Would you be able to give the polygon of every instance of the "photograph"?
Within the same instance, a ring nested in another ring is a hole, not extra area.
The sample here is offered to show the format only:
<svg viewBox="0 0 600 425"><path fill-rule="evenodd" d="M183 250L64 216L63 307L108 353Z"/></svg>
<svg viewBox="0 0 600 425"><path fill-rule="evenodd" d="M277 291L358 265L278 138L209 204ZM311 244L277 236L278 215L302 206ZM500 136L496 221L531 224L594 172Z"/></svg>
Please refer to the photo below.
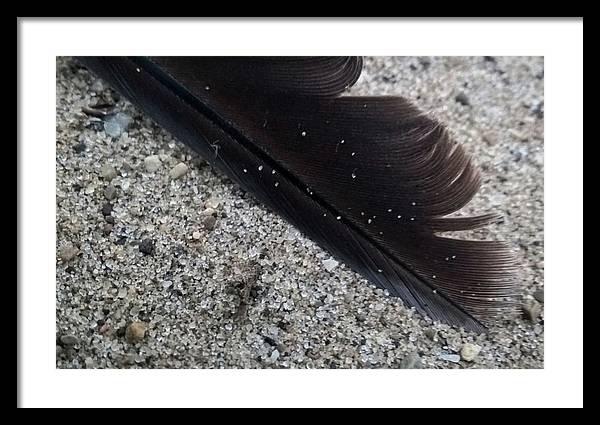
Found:
<svg viewBox="0 0 600 425"><path fill-rule="evenodd" d="M583 383L583 17L531 18L155 17L17 17L17 408L583 408Z"/></svg>
<svg viewBox="0 0 600 425"><path fill-rule="evenodd" d="M206 56L73 56L56 56L55 257L56 369L544 369L544 56Z"/></svg>

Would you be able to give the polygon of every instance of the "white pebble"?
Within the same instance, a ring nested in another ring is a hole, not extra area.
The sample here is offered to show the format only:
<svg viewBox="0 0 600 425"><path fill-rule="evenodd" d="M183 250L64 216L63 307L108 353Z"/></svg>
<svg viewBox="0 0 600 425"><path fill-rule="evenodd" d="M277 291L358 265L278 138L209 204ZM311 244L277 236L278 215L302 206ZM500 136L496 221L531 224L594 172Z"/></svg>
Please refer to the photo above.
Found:
<svg viewBox="0 0 600 425"><path fill-rule="evenodd" d="M333 271L339 264L339 262L332 258L324 260L322 262L326 270L329 272Z"/></svg>
<svg viewBox="0 0 600 425"><path fill-rule="evenodd" d="M180 178L187 173L188 169L187 165L181 162L182 163L179 163L174 167L170 170L170 176L172 179L176 179Z"/></svg>
<svg viewBox="0 0 600 425"><path fill-rule="evenodd" d="M109 181L115 178L118 174L116 170L113 166L107 164L102 167L101 171L101 175L104 179Z"/></svg>
<svg viewBox="0 0 600 425"><path fill-rule="evenodd" d="M461 355L462 359L466 361L471 362L475 359L480 352L482 348L478 345L470 343L465 343L467 344L464 344L461 350Z"/></svg>
<svg viewBox="0 0 600 425"><path fill-rule="evenodd" d="M161 164L161 163L160 159L158 155L150 155L144 159L144 166L145 164L146 171L151 173L155 172L160 168Z"/></svg>

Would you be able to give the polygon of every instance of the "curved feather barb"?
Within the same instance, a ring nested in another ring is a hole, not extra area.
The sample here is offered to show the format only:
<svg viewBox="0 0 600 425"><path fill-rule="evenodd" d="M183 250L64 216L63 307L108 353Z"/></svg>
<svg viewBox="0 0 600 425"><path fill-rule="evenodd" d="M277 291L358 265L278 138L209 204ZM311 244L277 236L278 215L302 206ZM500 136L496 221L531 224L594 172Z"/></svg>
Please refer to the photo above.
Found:
<svg viewBox="0 0 600 425"><path fill-rule="evenodd" d="M440 236L438 232L474 229L499 220L495 213L472 217L446 217L462 208L472 199L480 185L480 176L462 147L456 144L442 125L425 115L403 98L339 96L361 75L362 59L351 57L276 58L272 57L161 57L153 58L87 57L80 60L177 137L202 155L244 188L372 282L432 319L476 331L485 331L485 323L516 308L519 292L515 277L516 261L508 245L502 242L459 240Z"/></svg>

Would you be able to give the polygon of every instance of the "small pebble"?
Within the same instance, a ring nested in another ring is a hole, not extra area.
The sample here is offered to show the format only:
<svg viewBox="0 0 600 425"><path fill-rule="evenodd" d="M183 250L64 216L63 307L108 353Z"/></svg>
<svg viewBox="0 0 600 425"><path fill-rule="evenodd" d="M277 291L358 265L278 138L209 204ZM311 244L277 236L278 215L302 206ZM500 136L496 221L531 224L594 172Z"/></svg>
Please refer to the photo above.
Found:
<svg viewBox="0 0 600 425"><path fill-rule="evenodd" d="M73 146L73 150L78 154L83 152L86 150L86 146L85 143L81 142Z"/></svg>
<svg viewBox="0 0 600 425"><path fill-rule="evenodd" d="M152 255L154 252L154 242L150 239L144 239L139 245L139 251L146 255Z"/></svg>
<svg viewBox="0 0 600 425"><path fill-rule="evenodd" d="M125 332L125 337L128 342L132 344L138 343L138 342L142 341L145 335L146 331L146 324L138 321L139 322L134 322L128 326Z"/></svg>
<svg viewBox="0 0 600 425"><path fill-rule="evenodd" d="M470 343L465 343L467 344L464 344L461 350L461 354L462 359L466 361L471 362L475 359L480 352L482 348L478 345Z"/></svg>
<svg viewBox="0 0 600 425"><path fill-rule="evenodd" d="M460 104L464 106L469 106L470 104L469 98L467 96L464 92L459 92L455 97L455 101Z"/></svg>
<svg viewBox="0 0 600 425"><path fill-rule="evenodd" d="M436 339L437 335L437 331L435 329L427 328L429 329L425 329L424 334L432 341Z"/></svg>
<svg viewBox="0 0 600 425"><path fill-rule="evenodd" d="M431 64L431 60L427 57L419 57L418 60L422 67L425 69L429 68L429 67Z"/></svg>
<svg viewBox="0 0 600 425"><path fill-rule="evenodd" d="M206 204L207 209L211 209L214 210L218 209L221 204L221 200L217 198L211 198L207 201L206 202L205 206Z"/></svg>
<svg viewBox="0 0 600 425"><path fill-rule="evenodd" d="M105 203L103 206L101 211L103 216L109 216L112 214L112 210L113 208L111 203Z"/></svg>
<svg viewBox="0 0 600 425"><path fill-rule="evenodd" d="M107 223L103 226L103 233L104 235L108 235L112 232L113 228L113 224Z"/></svg>
<svg viewBox="0 0 600 425"><path fill-rule="evenodd" d="M328 272L332 272L339 264L339 262L334 259L330 258L330 259L323 260L322 262L325 268Z"/></svg>
<svg viewBox="0 0 600 425"><path fill-rule="evenodd" d="M540 102L535 102L531 109L532 114L537 118L540 119L544 118L544 102L542 101Z"/></svg>
<svg viewBox="0 0 600 425"><path fill-rule="evenodd" d="M400 363L399 368L402 369L421 369L422 367L422 361L420 357L417 353L411 353L404 357Z"/></svg>
<svg viewBox="0 0 600 425"><path fill-rule="evenodd" d="M70 261L78 255L80 251L77 247L71 244L69 244L64 246L59 249L59 258L64 262Z"/></svg>
<svg viewBox="0 0 600 425"><path fill-rule="evenodd" d="M192 237L193 239L198 240L201 238L201 233L197 231L195 231L194 233L193 231Z"/></svg>
<svg viewBox="0 0 600 425"><path fill-rule="evenodd" d="M537 300L531 299L526 301L523 306L523 312L525 317L529 320L533 322L537 320L541 314L543 309L541 305Z"/></svg>
<svg viewBox="0 0 600 425"><path fill-rule="evenodd" d="M461 358L460 355L456 354L443 353L439 355L439 358L442 360L454 363L459 363Z"/></svg>
<svg viewBox="0 0 600 425"><path fill-rule="evenodd" d="M494 146L494 145L498 144L498 139L497 135L489 132L482 135L482 137L483 141L490 146Z"/></svg>
<svg viewBox="0 0 600 425"><path fill-rule="evenodd" d="M206 215L202 218L201 222L203 226L206 230L212 231L214 228L216 224L216 218L212 215Z"/></svg>
<svg viewBox="0 0 600 425"><path fill-rule="evenodd" d="M124 113L120 112L119 113L111 115L105 119L104 124L104 130L106 134L112 137L120 137L123 132L127 131L130 125L133 121L131 117Z"/></svg>
<svg viewBox="0 0 600 425"><path fill-rule="evenodd" d="M543 303L544 303L544 289L537 289L533 294L533 296L538 302Z"/></svg>
<svg viewBox="0 0 600 425"><path fill-rule="evenodd" d="M63 335L60 339L61 343L65 346L74 346L78 344L79 343L79 339L76 337L72 335Z"/></svg>
<svg viewBox="0 0 600 425"><path fill-rule="evenodd" d="M172 179L178 179L185 175L187 173L188 169L187 165L181 162L171 169L169 174Z"/></svg>
<svg viewBox="0 0 600 425"><path fill-rule="evenodd" d="M116 170L113 166L106 164L101 169L101 174L102 178L108 181L110 181L115 178L118 174Z"/></svg>
<svg viewBox="0 0 600 425"><path fill-rule="evenodd" d="M114 225L115 221L115 218L111 215L106 215L108 216L104 216L106 223Z"/></svg>
<svg viewBox="0 0 600 425"><path fill-rule="evenodd" d="M117 296L120 299L124 299L127 295L127 288L123 288L125 287L119 289Z"/></svg>
<svg viewBox="0 0 600 425"><path fill-rule="evenodd" d="M528 139L528 138L527 134L521 132L514 129L509 129L508 132L510 135L517 139L521 141L527 141Z"/></svg>
<svg viewBox="0 0 600 425"><path fill-rule="evenodd" d="M151 156L147 156L144 160L144 164L147 171L151 173L156 172L161 167L161 163L160 159L158 155L149 155Z"/></svg>
<svg viewBox="0 0 600 425"><path fill-rule="evenodd" d="M117 193L117 189L112 185L108 185L105 189L104 191L104 195L107 200L114 200L116 197Z"/></svg>

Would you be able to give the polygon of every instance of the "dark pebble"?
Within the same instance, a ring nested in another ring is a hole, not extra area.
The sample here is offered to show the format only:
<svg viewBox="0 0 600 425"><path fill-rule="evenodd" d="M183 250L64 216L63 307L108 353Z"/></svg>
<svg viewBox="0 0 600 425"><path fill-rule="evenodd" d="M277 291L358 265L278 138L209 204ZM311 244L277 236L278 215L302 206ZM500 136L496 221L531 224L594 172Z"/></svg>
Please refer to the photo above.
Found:
<svg viewBox="0 0 600 425"><path fill-rule="evenodd" d="M73 150L78 154L84 152L86 149L86 144L81 142L73 146Z"/></svg>
<svg viewBox="0 0 600 425"><path fill-rule="evenodd" d="M460 93L456 95L455 100L456 102L462 104L460 105L466 106L470 105L469 99L468 98L464 92L460 92Z"/></svg>
<svg viewBox="0 0 600 425"><path fill-rule="evenodd" d="M533 294L533 296L538 302L543 303L544 303L544 289L537 289Z"/></svg>
<svg viewBox="0 0 600 425"><path fill-rule="evenodd" d="M106 223L103 228L103 231L104 235L110 235L111 231L112 233L113 225L109 223Z"/></svg>
<svg viewBox="0 0 600 425"><path fill-rule="evenodd" d="M64 335L60 338L60 342L64 345L62 346L73 346L78 344L79 342L78 338L72 335Z"/></svg>
<svg viewBox="0 0 600 425"><path fill-rule="evenodd" d="M122 235L121 234L115 242L116 245L124 245L126 243L127 237Z"/></svg>
<svg viewBox="0 0 600 425"><path fill-rule="evenodd" d="M112 212L113 207L112 204L108 203L107 203L105 204L104 204L101 211L104 216L110 216Z"/></svg>
<svg viewBox="0 0 600 425"><path fill-rule="evenodd" d="M139 246L140 253L141 252L146 255L152 255L154 251L154 242L150 239L143 239Z"/></svg>
<svg viewBox="0 0 600 425"><path fill-rule="evenodd" d="M271 338L267 336L265 336L264 339L265 342L270 345L274 347L278 346L277 345L277 342Z"/></svg>
<svg viewBox="0 0 600 425"><path fill-rule="evenodd" d="M367 319L366 315L365 315L361 313L357 313L355 317L358 322L365 322Z"/></svg>
<svg viewBox="0 0 600 425"><path fill-rule="evenodd" d="M512 152L514 159L515 162L520 162L522 160L523 156L523 154L519 151L515 151L513 152Z"/></svg>
<svg viewBox="0 0 600 425"><path fill-rule="evenodd" d="M111 215L105 215L105 220L107 224L114 225L115 221L115 218Z"/></svg>
<svg viewBox="0 0 600 425"><path fill-rule="evenodd" d="M90 120L85 124L85 128L98 132L103 131L104 125L103 127L103 122L100 120Z"/></svg>
<svg viewBox="0 0 600 425"><path fill-rule="evenodd" d="M119 337L121 338L125 336L126 332L126 327L120 327L116 332L117 337Z"/></svg>
<svg viewBox="0 0 600 425"><path fill-rule="evenodd" d="M74 273L76 269L72 266L68 266L65 270L66 272L70 274Z"/></svg>
<svg viewBox="0 0 600 425"><path fill-rule="evenodd" d="M492 56L485 56L483 57L485 62L497 63L496 62L496 58Z"/></svg>
<svg viewBox="0 0 600 425"><path fill-rule="evenodd" d="M422 67L425 69L429 68L429 67L431 64L431 62L429 58L425 57L420 57L418 60Z"/></svg>
<svg viewBox="0 0 600 425"><path fill-rule="evenodd" d="M541 119L544 117L544 102L539 102L535 104L531 110L532 113L536 118Z"/></svg>
<svg viewBox="0 0 600 425"><path fill-rule="evenodd" d="M382 78L383 81L387 83L396 83L397 81L396 76L394 75L383 75Z"/></svg>
<svg viewBox="0 0 600 425"><path fill-rule="evenodd" d="M72 186L74 191L79 192L84 187L78 183L74 183L76 184L72 184L74 185Z"/></svg>
<svg viewBox="0 0 600 425"><path fill-rule="evenodd" d="M212 215L208 215L202 218L202 224L205 229L210 231L214 229L216 222L216 218Z"/></svg>

